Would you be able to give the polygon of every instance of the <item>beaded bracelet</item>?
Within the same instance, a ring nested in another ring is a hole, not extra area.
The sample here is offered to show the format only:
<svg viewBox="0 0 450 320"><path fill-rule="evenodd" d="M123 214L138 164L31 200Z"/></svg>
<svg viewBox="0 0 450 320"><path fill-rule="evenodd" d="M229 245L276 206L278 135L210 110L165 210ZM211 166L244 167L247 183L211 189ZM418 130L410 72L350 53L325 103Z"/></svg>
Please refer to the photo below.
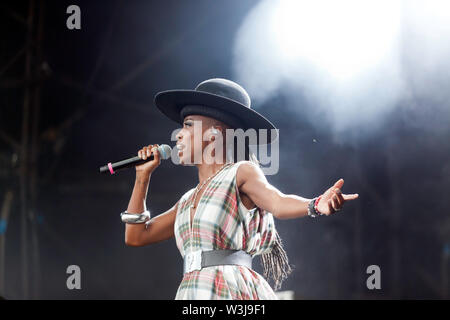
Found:
<svg viewBox="0 0 450 320"><path fill-rule="evenodd" d="M317 198L314 204L314 208L316 212L316 214L321 215L322 215L318 209L318 204L322 196L321 196L317 197Z"/></svg>
<svg viewBox="0 0 450 320"><path fill-rule="evenodd" d="M317 207L317 205L321 198L321 196L314 198L310 201L310 202L308 206L308 216L315 218L316 217L322 215L322 213L320 213Z"/></svg>

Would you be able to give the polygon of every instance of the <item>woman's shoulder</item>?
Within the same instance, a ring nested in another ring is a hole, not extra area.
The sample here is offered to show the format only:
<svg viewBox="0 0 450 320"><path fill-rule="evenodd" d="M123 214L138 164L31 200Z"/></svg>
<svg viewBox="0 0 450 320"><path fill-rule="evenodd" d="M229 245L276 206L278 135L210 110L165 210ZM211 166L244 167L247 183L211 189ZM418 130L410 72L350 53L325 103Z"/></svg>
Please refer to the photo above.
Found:
<svg viewBox="0 0 450 320"><path fill-rule="evenodd" d="M236 162L234 166L236 171L236 174L238 174L238 172L241 174L247 175L248 174L254 174L258 172L262 172L260 166L254 162L247 160L241 160L243 161ZM238 171L238 168L239 169L241 170Z"/></svg>
<svg viewBox="0 0 450 320"><path fill-rule="evenodd" d="M238 168L243 167L241 168L246 168L247 170L256 169L260 168L259 165L251 161L247 160L243 160L236 162L233 166L236 170L236 172Z"/></svg>
<svg viewBox="0 0 450 320"><path fill-rule="evenodd" d="M236 185L241 186L243 182L253 177L260 177L265 176L264 173L261 168L257 163L251 161L245 160L236 163L234 176L235 176Z"/></svg>

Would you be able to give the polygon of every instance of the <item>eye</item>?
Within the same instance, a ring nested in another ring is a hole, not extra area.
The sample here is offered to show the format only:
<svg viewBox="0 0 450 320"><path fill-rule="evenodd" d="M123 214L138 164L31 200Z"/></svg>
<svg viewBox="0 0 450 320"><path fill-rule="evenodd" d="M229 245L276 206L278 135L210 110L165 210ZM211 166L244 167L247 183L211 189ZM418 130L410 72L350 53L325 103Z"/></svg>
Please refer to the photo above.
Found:
<svg viewBox="0 0 450 320"><path fill-rule="evenodd" d="M189 121L188 121L184 123L184 126L188 126L188 127L192 125L193 124Z"/></svg>

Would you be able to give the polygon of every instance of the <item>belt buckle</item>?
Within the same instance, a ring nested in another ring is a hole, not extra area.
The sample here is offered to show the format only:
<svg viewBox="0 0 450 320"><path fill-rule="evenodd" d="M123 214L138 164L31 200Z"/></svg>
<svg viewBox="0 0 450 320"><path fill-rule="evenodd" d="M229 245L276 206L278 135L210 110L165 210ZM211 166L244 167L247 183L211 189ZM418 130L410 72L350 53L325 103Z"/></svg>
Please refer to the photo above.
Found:
<svg viewBox="0 0 450 320"><path fill-rule="evenodd" d="M188 273L193 271L196 270L201 270L202 268L202 250L198 250L189 253L185 255L184 260L184 273Z"/></svg>

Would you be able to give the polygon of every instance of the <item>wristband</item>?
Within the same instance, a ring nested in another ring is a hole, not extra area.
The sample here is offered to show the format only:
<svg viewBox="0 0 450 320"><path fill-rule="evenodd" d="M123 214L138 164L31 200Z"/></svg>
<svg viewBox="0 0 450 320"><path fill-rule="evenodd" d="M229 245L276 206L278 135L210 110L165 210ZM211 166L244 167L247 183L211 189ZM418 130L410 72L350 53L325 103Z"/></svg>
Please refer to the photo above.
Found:
<svg viewBox="0 0 450 320"><path fill-rule="evenodd" d="M315 218L316 217L321 215L323 214L319 212L317 208L317 205L320 200L321 196L314 198L309 202L308 207L308 216Z"/></svg>

